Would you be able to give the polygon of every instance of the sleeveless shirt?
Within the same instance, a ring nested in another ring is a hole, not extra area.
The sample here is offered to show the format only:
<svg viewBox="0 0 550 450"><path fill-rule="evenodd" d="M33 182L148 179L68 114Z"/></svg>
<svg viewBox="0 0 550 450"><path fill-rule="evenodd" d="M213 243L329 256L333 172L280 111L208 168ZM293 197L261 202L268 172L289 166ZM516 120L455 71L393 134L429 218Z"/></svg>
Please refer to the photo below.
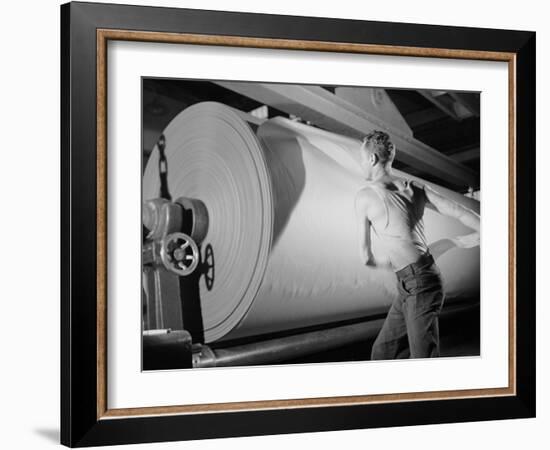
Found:
<svg viewBox="0 0 550 450"><path fill-rule="evenodd" d="M415 258L409 261L414 256L419 256L428 252L428 248L424 232L423 216L426 200L423 191L417 187L410 180L405 180L405 190L391 190L376 184L368 185L376 193L383 203L385 212L385 222L371 225L381 241L392 263L396 269L395 264L404 261L414 262Z"/></svg>

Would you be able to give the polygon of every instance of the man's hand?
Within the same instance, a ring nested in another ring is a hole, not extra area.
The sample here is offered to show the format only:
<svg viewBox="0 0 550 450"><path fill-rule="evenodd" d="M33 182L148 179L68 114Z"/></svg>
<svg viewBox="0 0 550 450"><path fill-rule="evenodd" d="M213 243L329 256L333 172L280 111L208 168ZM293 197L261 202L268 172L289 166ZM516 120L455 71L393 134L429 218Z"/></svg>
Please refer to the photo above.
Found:
<svg viewBox="0 0 550 450"><path fill-rule="evenodd" d="M480 236L479 232L475 232L470 234L456 237L452 239L452 240L458 248L466 248L464 249L476 247L480 245Z"/></svg>
<svg viewBox="0 0 550 450"><path fill-rule="evenodd" d="M363 264L367 266L377 266L374 256L372 252L369 248L361 248L360 251L360 259Z"/></svg>
<svg viewBox="0 0 550 450"><path fill-rule="evenodd" d="M429 250L432 255L434 259L438 259L441 255L454 248L471 248L479 246L480 240L480 236L478 232L475 232L470 234L453 238L444 238L430 244L429 246Z"/></svg>
<svg viewBox="0 0 550 450"><path fill-rule="evenodd" d="M480 218L479 214L452 200L441 195L425 184L424 190L428 204L432 206L438 212L443 215L457 219L469 228L478 232L477 245L479 245ZM456 246L459 246L459 242L463 239L459 239ZM474 239L473 237L468 239L468 241Z"/></svg>

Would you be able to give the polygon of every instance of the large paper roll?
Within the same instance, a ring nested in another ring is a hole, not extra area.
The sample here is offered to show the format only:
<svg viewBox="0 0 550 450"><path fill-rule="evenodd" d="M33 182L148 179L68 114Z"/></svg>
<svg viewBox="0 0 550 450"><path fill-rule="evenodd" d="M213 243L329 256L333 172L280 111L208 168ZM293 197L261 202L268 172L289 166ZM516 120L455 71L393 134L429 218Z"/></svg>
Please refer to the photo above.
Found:
<svg viewBox="0 0 550 450"><path fill-rule="evenodd" d="M210 342L297 328L371 315L385 311L397 294L394 273L386 267L368 267L360 262L354 207L355 194L364 186L357 161L360 142L355 140L281 118L270 119L258 127L249 125L239 113L222 104L207 102L191 106L175 117L165 130L169 190L173 199L183 196L202 200L208 209L209 229L201 247L203 253L208 246L214 255L215 275L213 285L200 278L199 287L205 341ZM436 260L443 274L448 302L479 296L479 249L462 250L453 248ZM425 210L425 231L429 242L466 233L467 229L457 221ZM154 148L143 177L143 200L159 197L158 149ZM479 212L479 202L439 187L435 189ZM374 239L374 251L379 261L385 260ZM415 178L398 172L402 177Z"/></svg>

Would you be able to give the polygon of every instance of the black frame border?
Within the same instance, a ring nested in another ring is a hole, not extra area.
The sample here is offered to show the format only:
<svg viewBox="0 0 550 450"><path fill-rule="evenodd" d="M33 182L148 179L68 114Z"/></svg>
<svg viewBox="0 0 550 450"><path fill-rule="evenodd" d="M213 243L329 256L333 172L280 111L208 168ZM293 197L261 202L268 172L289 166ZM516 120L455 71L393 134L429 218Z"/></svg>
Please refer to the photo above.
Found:
<svg viewBox="0 0 550 450"><path fill-rule="evenodd" d="M88 3L76 3L61 5L61 410L61 443L70 447L321 431L534 417L536 409L535 389L535 135L535 59L536 37L535 32L335 19ZM97 419L97 306L96 147L96 29L131 30L315 41L505 52L516 54L516 318L516 396L511 396L282 409L106 419Z"/></svg>

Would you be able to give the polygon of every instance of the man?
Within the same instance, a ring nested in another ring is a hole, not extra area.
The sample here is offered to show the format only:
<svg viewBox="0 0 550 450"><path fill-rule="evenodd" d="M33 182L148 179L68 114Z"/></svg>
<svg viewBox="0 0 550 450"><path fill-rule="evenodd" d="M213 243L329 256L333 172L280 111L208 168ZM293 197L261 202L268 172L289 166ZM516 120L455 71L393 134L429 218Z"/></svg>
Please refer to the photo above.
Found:
<svg viewBox="0 0 550 450"><path fill-rule="evenodd" d="M360 237L360 257L365 265L376 265L371 244L371 228L377 235L387 258L396 275L399 295L392 304L372 349L371 359L422 358L439 356L439 342L438 317L444 301L444 294L440 272L428 248L424 234L423 216L425 207L430 207L441 214L455 218L475 232L445 241L456 247L467 248L479 245L480 215L439 194L430 187L414 181L399 178L393 175L391 166L395 155L395 148L386 132L374 131L365 137L361 146L361 167L367 182L366 186L358 192L355 203Z"/></svg>

